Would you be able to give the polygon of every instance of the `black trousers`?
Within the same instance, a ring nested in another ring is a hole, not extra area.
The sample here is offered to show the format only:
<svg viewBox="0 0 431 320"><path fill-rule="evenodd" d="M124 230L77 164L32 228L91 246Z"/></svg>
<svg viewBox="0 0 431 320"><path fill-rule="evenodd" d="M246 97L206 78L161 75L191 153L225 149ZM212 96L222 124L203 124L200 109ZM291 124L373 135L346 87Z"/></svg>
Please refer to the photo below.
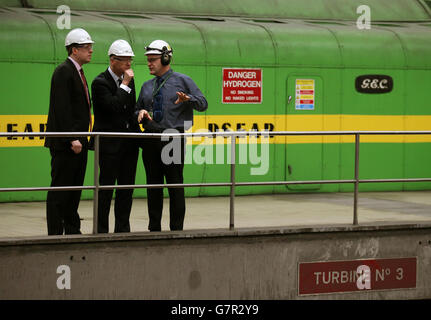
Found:
<svg viewBox="0 0 431 320"><path fill-rule="evenodd" d="M178 163L163 163L162 154L165 159L167 154L163 150L168 144L172 144L172 139L168 141L161 141L159 138L155 139L144 139L142 146L142 156L146 173L147 184L163 184L165 177L168 184L179 183L183 183L184 154L185 142L184 138L174 138L178 142L173 145L180 146L181 151L177 150L170 152L168 156L173 157L173 152L181 153ZM168 188L170 203L170 230L183 230L183 226L185 214L185 205L184 188ZM161 231L161 223L163 207L163 188L147 188L147 202L149 218L149 224L148 229L151 231Z"/></svg>
<svg viewBox="0 0 431 320"><path fill-rule="evenodd" d="M124 141L119 151L115 153L101 153L99 159L100 172L99 181L100 185L129 185L135 184L136 168L139 151L139 147L135 139L134 141ZM114 207L115 223L114 232L130 232L130 224L129 219L132 206L132 198L134 189L115 189L115 203ZM111 202L114 189L99 191L98 215L98 233L109 233L109 215Z"/></svg>
<svg viewBox="0 0 431 320"><path fill-rule="evenodd" d="M76 234L80 234L80 219L78 210L81 194L81 189L74 191L48 191L46 205L46 215L47 219L48 235ZM61 151L50 149L51 157L51 187L66 186L83 186L86 168L88 150L83 148L80 154L76 154L71 150L63 150Z"/></svg>

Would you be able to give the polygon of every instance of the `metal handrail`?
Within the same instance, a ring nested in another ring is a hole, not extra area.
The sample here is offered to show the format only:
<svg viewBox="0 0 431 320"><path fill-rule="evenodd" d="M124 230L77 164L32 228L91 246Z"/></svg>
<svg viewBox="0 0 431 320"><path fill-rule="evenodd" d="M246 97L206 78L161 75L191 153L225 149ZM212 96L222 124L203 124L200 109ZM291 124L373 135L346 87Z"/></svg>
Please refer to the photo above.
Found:
<svg viewBox="0 0 431 320"><path fill-rule="evenodd" d="M359 183L400 182L420 182L431 181L431 178L378 179L359 179L359 157L360 135L426 135L431 134L431 131L219 131L217 132L179 133L128 133L104 132L0 132L0 138L5 137L82 137L86 136L94 137L94 186L36 187L12 188L0 188L0 192L25 191L43 191L52 190L56 191L75 190L94 190L93 205L93 234L97 234L98 206L98 191L108 189L157 188L165 187L172 188L197 187L208 186L213 187L230 186L230 214L229 229L234 229L234 211L235 187L240 186L269 185L325 184L338 183L354 183L353 216L353 225L358 225L358 193ZM231 173L230 182L210 183L168 184L118 185L99 185L98 170L100 137L145 138L178 137L211 137L215 138L218 136L227 137L231 137ZM279 181L255 182L236 182L235 176L236 154L236 146L238 138L250 136L317 136L335 135L351 135L355 136L355 150L354 179L332 180Z"/></svg>

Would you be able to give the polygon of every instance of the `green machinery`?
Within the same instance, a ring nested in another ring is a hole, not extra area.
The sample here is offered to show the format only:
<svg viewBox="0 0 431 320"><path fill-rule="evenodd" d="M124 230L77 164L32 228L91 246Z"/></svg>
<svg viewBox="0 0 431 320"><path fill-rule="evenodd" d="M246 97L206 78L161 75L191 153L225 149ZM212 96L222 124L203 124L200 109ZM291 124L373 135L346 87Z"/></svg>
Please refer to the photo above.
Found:
<svg viewBox="0 0 431 320"><path fill-rule="evenodd" d="M184 0L170 1L97 1L1 0L0 5L0 60L1 76L0 132L45 132L49 100L50 78L55 67L66 58L64 39L69 30L63 28L69 20L71 28L81 27L87 30L95 41L93 59L84 69L89 82L108 66L107 50L115 39L125 39L130 42L136 55L133 67L136 77L137 90L149 78L144 47L157 38L169 42L174 50L173 70L191 75L206 96L210 106L206 113L195 113L194 131L205 130L337 131L344 130L431 130L431 0L272 0L268 1L248 0L213 1ZM262 155L263 147L257 143L257 162L247 157L238 160L236 175L237 181L260 181L353 179L354 143L352 136L332 136L288 137L274 136L269 138L267 158ZM360 163L360 178L416 178L431 177L431 135L361 136ZM0 138L0 187L35 187L48 186L50 182L50 155L41 138ZM185 167L185 182L227 182L231 178L228 161L216 161L216 144L211 146L213 154L198 139L189 142L187 151L192 160ZM352 191L352 184L239 187L236 194ZM431 189L428 182L412 183L369 183L360 185L360 190L408 190ZM0 201L44 200L47 192L2 192ZM187 196L227 195L229 187L195 187L186 189ZM93 154L90 152L85 185L93 185ZM139 159L136 184L145 184L145 172ZM239 140L238 153L251 154L251 150L244 141ZM135 197L145 196L145 189L135 191ZM92 191L84 191L83 198L92 198ZM252 174L251 168L262 169L259 175ZM228 146L223 139L221 143L228 151Z"/></svg>

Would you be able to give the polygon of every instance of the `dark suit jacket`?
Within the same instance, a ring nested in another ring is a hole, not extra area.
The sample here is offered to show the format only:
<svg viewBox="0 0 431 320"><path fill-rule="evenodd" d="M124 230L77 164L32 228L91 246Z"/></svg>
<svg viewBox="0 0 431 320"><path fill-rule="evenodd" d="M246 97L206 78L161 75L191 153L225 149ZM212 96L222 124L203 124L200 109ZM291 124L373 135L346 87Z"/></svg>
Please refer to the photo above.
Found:
<svg viewBox="0 0 431 320"><path fill-rule="evenodd" d="M89 131L90 117L89 107L85 90L80 75L72 61L66 58L66 61L59 65L54 72L51 81L50 102L47 126L47 132L85 132ZM87 137L69 137L63 138L47 137L45 140L45 147L52 148L58 150L70 149L71 145L71 141L80 140L84 148L88 145Z"/></svg>
<svg viewBox="0 0 431 320"><path fill-rule="evenodd" d="M95 121L93 131L98 132L127 132L134 133L141 132L135 113L136 94L135 90L134 79L129 83L130 93L118 87L108 70L98 75L93 81L91 86ZM119 138L100 138L100 152L107 153L115 153L119 151L122 143L128 141L137 143L137 139L133 138L129 139Z"/></svg>

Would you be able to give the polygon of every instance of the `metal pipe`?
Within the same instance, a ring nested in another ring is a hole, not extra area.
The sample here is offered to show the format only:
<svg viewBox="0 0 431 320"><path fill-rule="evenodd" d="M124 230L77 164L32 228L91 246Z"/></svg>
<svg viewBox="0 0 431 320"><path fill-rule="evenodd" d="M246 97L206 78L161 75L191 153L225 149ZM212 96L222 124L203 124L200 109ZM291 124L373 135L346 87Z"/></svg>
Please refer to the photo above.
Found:
<svg viewBox="0 0 431 320"><path fill-rule="evenodd" d="M12 188L0 188L0 192L7 192L26 191L62 191L83 190L91 190L95 188L92 186L67 186L65 187L32 187Z"/></svg>
<svg viewBox="0 0 431 320"><path fill-rule="evenodd" d="M234 214L235 186L235 174L236 154L236 136L232 136L231 139L231 178L230 199L230 216L229 229L232 230L234 229Z"/></svg>
<svg viewBox="0 0 431 320"><path fill-rule="evenodd" d="M225 182L223 183L200 183L178 184L162 184L140 185L99 185L99 190L118 189L129 189L133 188L137 189L142 188L162 188L167 187L172 188L195 187L222 187L231 186L232 182ZM281 181L246 182L235 182L235 187L248 186L290 185L311 184L339 184L356 183L355 178L350 180L315 180ZM96 186L72 186L70 187L34 187L12 188L0 188L0 192L9 192L32 191L49 191L84 190L94 190ZM359 179L358 183L379 183L402 182L431 182L431 178L407 178L405 179Z"/></svg>
<svg viewBox="0 0 431 320"><path fill-rule="evenodd" d="M357 209L358 197L359 177L359 155L360 135L356 133L355 138L355 162L354 167L355 165L355 171L354 176L355 174L354 193L353 216L353 225L357 225L358 223L358 214Z"/></svg>
<svg viewBox="0 0 431 320"><path fill-rule="evenodd" d="M365 135L427 135L431 134L431 131L219 131L221 132L171 133L126 133L104 132L23 132L0 132L0 137L69 137L73 135L77 137L86 136L94 136L98 135L102 137L145 138L176 137L184 136L185 137L203 137L208 136L212 137L223 136L227 137L234 136L238 137L249 136L271 135L284 136L300 136L331 135L354 135L358 134Z"/></svg>
<svg viewBox="0 0 431 320"><path fill-rule="evenodd" d="M93 234L97 234L98 232L98 211L99 189L99 148L100 136L96 135L94 139L94 186L95 186L93 194L94 194L93 199Z"/></svg>
<svg viewBox="0 0 431 320"><path fill-rule="evenodd" d="M431 178L406 178L404 179L360 179L359 182L362 183L377 183L396 182L427 182L431 181Z"/></svg>

